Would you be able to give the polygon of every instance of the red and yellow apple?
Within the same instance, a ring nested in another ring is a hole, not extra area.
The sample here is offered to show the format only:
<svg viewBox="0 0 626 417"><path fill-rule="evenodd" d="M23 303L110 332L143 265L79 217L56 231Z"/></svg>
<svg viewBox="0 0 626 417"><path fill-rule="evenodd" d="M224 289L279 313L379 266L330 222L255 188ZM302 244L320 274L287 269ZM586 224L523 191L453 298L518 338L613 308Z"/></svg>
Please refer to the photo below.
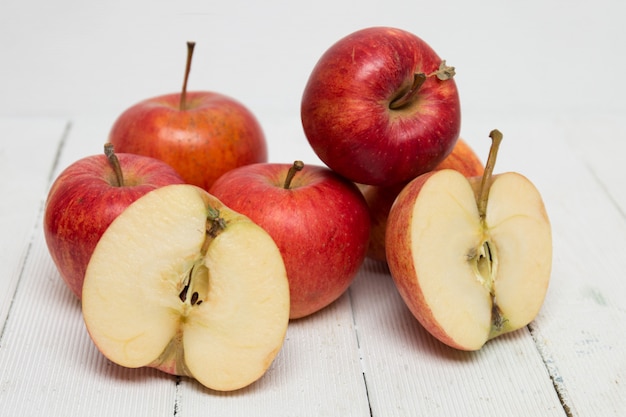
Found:
<svg viewBox="0 0 626 417"><path fill-rule="evenodd" d="M174 169L162 161L148 157L122 153L115 154L111 145L105 144L105 154L89 156L72 163L58 175L51 187L47 197L44 216L43 229L49 252L63 280L80 300L85 272L95 246L106 229L114 219L134 201L153 189L166 185L184 182Z"/></svg>
<svg viewBox="0 0 626 417"><path fill-rule="evenodd" d="M187 82L194 43L189 43L187 67L182 92L163 95L144 100L126 109L115 121L109 135L109 140L119 152L140 154L163 160L174 168L186 182L208 190L215 180L229 170L247 164L267 161L267 147L264 134L260 124L252 112L240 102L231 97L213 91L199 91L187 92Z"/></svg>
<svg viewBox="0 0 626 417"><path fill-rule="evenodd" d="M406 182L425 172L432 170L451 152L459 136L461 120L459 96L454 79L454 68L448 66L426 42L410 32L390 27L371 27L354 32L336 42L322 55L311 72L303 93L301 104L301 119L306 137L318 157L333 170L356 183L372 185L391 185Z"/></svg>
<svg viewBox="0 0 626 417"><path fill-rule="evenodd" d="M492 131L493 145L483 176L468 179L456 170L448 169L429 172L410 182L399 194L389 214L386 237L386 254L390 272L402 298L412 313L427 331L443 343L461 350L478 350L490 339L525 326L535 318L543 303L551 275L552 248L551 227L541 195L529 179L513 171L492 176L495 157L502 136L498 131Z"/></svg>
<svg viewBox="0 0 626 417"><path fill-rule="evenodd" d="M210 192L232 209L246 215L266 230L277 244L284 259L290 286L291 309L290 318L295 319L310 315L329 305L343 294L353 280L365 257L369 235L370 220L365 200L353 183L343 178L326 167L302 164L300 160L293 164L269 163L248 165L228 172L216 181Z"/></svg>
<svg viewBox="0 0 626 417"><path fill-rule="evenodd" d="M267 370L281 349L289 321L289 290L285 267L279 250L267 232L244 216L229 209L203 189L189 184L179 184L156 189L137 200L115 219L102 236L93 253L86 272L83 290L82 311L89 335L101 353L114 363L126 367L153 367L171 374L191 377L210 389L228 391L244 387L259 379Z"/></svg>

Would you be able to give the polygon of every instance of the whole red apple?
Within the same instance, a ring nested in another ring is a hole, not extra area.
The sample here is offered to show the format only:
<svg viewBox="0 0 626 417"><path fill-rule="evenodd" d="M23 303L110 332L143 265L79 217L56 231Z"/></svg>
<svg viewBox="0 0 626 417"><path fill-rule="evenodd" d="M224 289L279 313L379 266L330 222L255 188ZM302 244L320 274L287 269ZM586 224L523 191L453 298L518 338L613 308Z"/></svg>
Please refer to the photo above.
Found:
<svg viewBox="0 0 626 417"><path fill-rule="evenodd" d="M295 164L266 163L249 165L228 172L216 181L210 192L230 208L247 216L267 231L277 244L283 257L290 287L290 318L295 319L310 315L329 305L343 294L354 278L365 258L369 236L370 220L366 203L357 186L324 166L304 165L298 160Z"/></svg>
<svg viewBox="0 0 626 417"><path fill-rule="evenodd" d="M82 295L82 287L87 266L98 241L111 222L134 201L153 189L167 185L185 183L174 169L160 160L143 156L122 153L115 155L112 145L106 144L105 154L88 156L73 163L60 173L52 185L46 200L43 229L47 245L52 258L62 278L75 295L80 299Z"/></svg>
<svg viewBox="0 0 626 417"><path fill-rule="evenodd" d="M453 79L454 73L426 42L408 31L388 27L372 27L355 32L339 40L324 53L315 66L304 89L301 105L301 117L305 135L318 157L333 170L359 184L390 185L408 181L423 173L431 170L451 152L460 132L460 106L457 88Z"/></svg>
<svg viewBox="0 0 626 417"><path fill-rule="evenodd" d="M398 195L407 184L407 182L388 186L383 186L361 185L360 188L368 204L372 221L369 246L367 256L372 259L385 262L386 260L385 236L386 232L388 215L395 200ZM433 170L454 169L469 178L483 175L484 170L484 166L481 160L467 142L459 137L451 153L440 163Z"/></svg>
<svg viewBox="0 0 626 417"><path fill-rule="evenodd" d="M188 58L183 89L180 93L167 94L143 100L127 109L119 116L113 125L109 135L109 140L119 152L140 154L163 160L174 168L186 182L208 190L215 180L229 170L247 164L267 161L267 147L264 134L259 123L251 111L241 103L233 98L216 92L206 91L187 92L187 82L195 43L189 42L188 47Z"/></svg>

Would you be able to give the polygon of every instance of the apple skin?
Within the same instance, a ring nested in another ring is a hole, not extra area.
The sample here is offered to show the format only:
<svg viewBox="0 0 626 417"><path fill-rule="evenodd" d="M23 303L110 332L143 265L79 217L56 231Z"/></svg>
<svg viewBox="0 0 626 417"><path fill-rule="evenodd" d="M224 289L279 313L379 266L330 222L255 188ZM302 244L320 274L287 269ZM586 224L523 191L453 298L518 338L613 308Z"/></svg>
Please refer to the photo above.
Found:
<svg viewBox="0 0 626 417"><path fill-rule="evenodd" d="M468 178L482 176L484 172L484 164L469 144L463 139L459 137L451 153L440 163L433 170L453 169L459 172Z"/></svg>
<svg viewBox="0 0 626 417"><path fill-rule="evenodd" d="M109 140L119 152L139 154L163 160L174 168L186 182L208 190L215 180L228 171L239 166L267 161L267 146L264 134L258 121L249 109L235 99L218 93L207 91L186 92L186 105L184 110L180 109L181 92L159 96L142 101L125 110L114 123L109 135Z"/></svg>
<svg viewBox="0 0 626 417"><path fill-rule="evenodd" d="M388 261L394 268L392 275L395 285L406 305L415 317L419 317L419 321L424 328L428 330L431 335L445 344L454 348L464 350L462 346L457 345L453 339L441 328L430 312L427 302L415 276L414 263L410 251L405 243L410 241L410 227L396 227L392 224L387 228L386 247L394 250L388 250L387 257ZM423 186L436 171L431 171L420 176L409 183L398 195L406 204L396 204L391 222L398 221L399 223L411 217L413 205L408 203L416 200ZM396 249L401 246L401 250Z"/></svg>
<svg viewBox="0 0 626 417"><path fill-rule="evenodd" d="M387 225L387 219L392 206L397 196L407 184L405 183L388 186L377 186L361 185L360 188L368 204L372 223L370 234L370 239L367 256L371 259L382 262L386 262L386 258L385 237ZM484 164L467 142L463 139L459 137L452 151L441 163L436 166L434 170L448 169L447 168L456 170L468 178L482 176L484 171Z"/></svg>
<svg viewBox="0 0 626 417"><path fill-rule="evenodd" d="M137 155L120 153L117 157L124 175L125 185L119 188L114 170L104 154L90 156L77 160L62 171L54 181L49 191L46 202L43 227L44 235L51 257L64 281L78 299L82 299L82 288L86 270L91 256L101 236L115 218L133 202L150 191L161 186L184 183L184 181L172 167L157 159Z"/></svg>
<svg viewBox="0 0 626 417"><path fill-rule="evenodd" d="M391 109L389 105L412 85L416 73L431 74L437 71L442 61L428 44L413 34L399 29L387 27L373 27L357 31L339 40L322 55L312 71L304 90L301 103L301 119L306 137L318 157L333 170L356 183L374 185L390 185L409 181L421 174L430 171L451 152L460 133L461 115L458 91L454 79L440 80L432 75L428 77L418 91L413 101L399 109Z"/></svg>
<svg viewBox="0 0 626 417"><path fill-rule="evenodd" d="M247 216L267 231L277 244L283 257L289 281L291 305L290 318L295 319L310 315L329 305L345 292L355 277L365 258L369 236L370 220L366 202L355 184L343 178L328 168L315 165L305 165L301 171L296 173L288 190L283 185L291 164L265 163L249 165L230 171L217 180L210 192L228 207Z"/></svg>

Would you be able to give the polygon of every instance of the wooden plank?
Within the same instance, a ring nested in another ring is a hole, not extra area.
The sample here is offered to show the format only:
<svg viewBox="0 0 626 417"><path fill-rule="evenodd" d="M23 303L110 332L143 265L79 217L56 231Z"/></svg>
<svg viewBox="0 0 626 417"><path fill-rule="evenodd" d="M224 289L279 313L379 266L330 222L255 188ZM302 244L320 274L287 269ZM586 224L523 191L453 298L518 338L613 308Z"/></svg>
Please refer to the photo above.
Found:
<svg viewBox="0 0 626 417"><path fill-rule="evenodd" d="M0 330L8 313L24 262L27 257L33 235L35 221L43 208L46 191L58 148L63 140L67 122L61 119L15 119L1 118L0 123L1 140L0 145L0 226L1 233L0 238Z"/></svg>
<svg viewBox="0 0 626 417"><path fill-rule="evenodd" d="M493 340L478 352L462 352L447 347L429 335L411 314L397 292L386 267L380 263L367 261L363 272L350 291L354 299L355 318L373 415L396 416L499 416L505 410L511 415L563 416L563 412L545 367L528 331L521 331Z"/></svg>
<svg viewBox="0 0 626 417"><path fill-rule="evenodd" d="M626 217L626 172L623 158L619 154L625 150L623 142L626 137L626 126L624 126L622 115L609 116L605 115L588 118L568 121L564 126L566 139L576 151L579 158L585 165L591 176L595 178L599 187L605 191L607 195L616 205L622 216Z"/></svg>
<svg viewBox="0 0 626 417"><path fill-rule="evenodd" d="M622 416L626 414L626 284L624 277L626 266L626 227L624 186L626 177L623 170L623 156L626 146L621 139L625 133L619 118L590 117L583 121L567 120L544 141L547 158L558 159L558 169L551 169L547 164L545 177L549 170L553 178L547 188L555 233L556 259L554 273L556 279L545 307L533 330L539 346L571 415L576 416ZM562 152L572 146L577 152Z"/></svg>

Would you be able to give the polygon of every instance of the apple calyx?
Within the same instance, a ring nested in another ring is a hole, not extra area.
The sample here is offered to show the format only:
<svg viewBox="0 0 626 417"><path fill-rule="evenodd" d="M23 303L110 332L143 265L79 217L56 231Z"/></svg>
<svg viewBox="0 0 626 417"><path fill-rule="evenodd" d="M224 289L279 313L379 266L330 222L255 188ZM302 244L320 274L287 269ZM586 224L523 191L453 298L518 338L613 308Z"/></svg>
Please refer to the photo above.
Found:
<svg viewBox="0 0 626 417"><path fill-rule="evenodd" d="M296 160L290 168L283 184L283 188L285 189L289 189L291 185L291 183L296 173L300 171L304 168L304 164L301 160Z"/></svg>
<svg viewBox="0 0 626 417"><path fill-rule="evenodd" d="M453 78L455 74L455 68L447 65L445 60L443 60L436 71L426 74L422 72L416 73L414 75L413 81L411 85L408 89L403 91L395 98L390 102L389 107L392 110L398 110L403 108L414 102L417 96L417 93L427 78L435 76L440 80L443 81Z"/></svg>
<svg viewBox="0 0 626 417"><path fill-rule="evenodd" d="M195 42L188 41L187 44L187 55L186 66L181 94L180 99L179 110L183 111L187 109L187 104L186 100L187 92L187 85L190 72L193 55L194 50L195 46Z"/></svg>
<svg viewBox="0 0 626 417"><path fill-rule="evenodd" d="M179 295L179 299L184 303L188 303L190 307L202 304L208 293L209 279L209 269L204 265L204 260L210 244L227 226L226 221L220 215L220 211L210 206L208 208L206 226L206 236L200 251L200 255L196 260L192 261L183 276L182 289ZM188 297L189 293L192 296Z"/></svg>
<svg viewBox="0 0 626 417"><path fill-rule="evenodd" d="M497 275L498 267L498 258L496 248L489 235L485 233L479 246L471 249L468 255L468 261L472 263L472 267L475 275L478 280L489 292L492 299L492 325L489 337L491 338L501 333L507 320L503 317L497 304L494 289L494 282ZM490 132L490 136L492 143L482 178L477 202L480 219L483 231L488 230L485 220L490 185L499 147L503 137L502 133L496 129Z"/></svg>
<svg viewBox="0 0 626 417"><path fill-rule="evenodd" d="M113 169L115 174L115 181L112 185L116 187L123 187L125 184L123 174L119 160L117 156L114 151L114 147L112 143L108 142L104 144L104 153L109 163Z"/></svg>

